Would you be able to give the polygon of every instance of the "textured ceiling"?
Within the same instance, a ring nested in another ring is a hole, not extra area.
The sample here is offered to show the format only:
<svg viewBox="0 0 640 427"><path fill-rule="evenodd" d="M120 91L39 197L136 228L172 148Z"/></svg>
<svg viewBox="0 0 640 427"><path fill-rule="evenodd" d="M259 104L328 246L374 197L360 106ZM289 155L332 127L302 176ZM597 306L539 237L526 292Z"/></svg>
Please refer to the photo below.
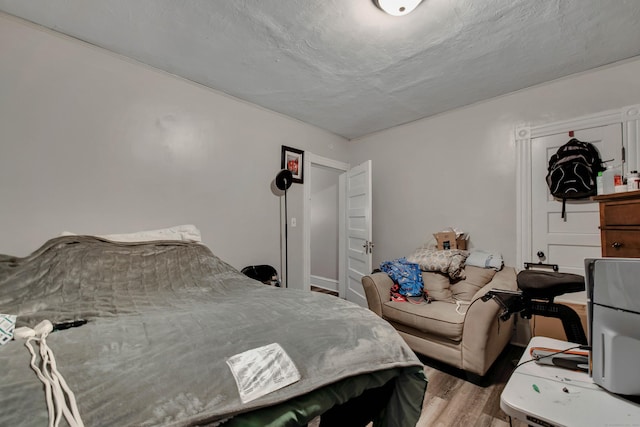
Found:
<svg viewBox="0 0 640 427"><path fill-rule="evenodd" d="M640 0L424 0L412 14L402 17L387 16L367 0L0 0L1 10L261 106L317 126L350 139L599 66L640 55Z"/></svg>

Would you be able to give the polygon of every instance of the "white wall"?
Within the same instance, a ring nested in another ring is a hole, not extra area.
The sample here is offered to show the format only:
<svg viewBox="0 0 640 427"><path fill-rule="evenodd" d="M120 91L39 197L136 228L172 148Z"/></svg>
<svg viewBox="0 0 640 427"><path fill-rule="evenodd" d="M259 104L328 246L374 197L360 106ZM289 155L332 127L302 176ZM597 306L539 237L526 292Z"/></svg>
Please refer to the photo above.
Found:
<svg viewBox="0 0 640 427"><path fill-rule="evenodd" d="M0 14L0 254L26 255L39 247L43 242L65 230L81 233L116 233L193 223L201 229L204 241L216 254L236 267L266 262L280 269L280 199L273 194L271 184L280 168L281 144L311 151L321 156L345 161L348 145L344 139L316 128L240 101L89 45ZM289 232L290 282L302 280L302 228L302 224ZM289 213L302 221L302 186L294 184L289 193Z"/></svg>
<svg viewBox="0 0 640 427"><path fill-rule="evenodd" d="M202 230L205 243L216 253L236 267L264 262L279 267L280 201L272 192L271 183L280 167L280 145L288 145L351 164L373 159L375 264L407 254L442 227L455 226L470 232L473 247L501 251L508 263L514 264L516 240L515 155L512 132L518 123L535 125L640 103L640 60L632 61L571 77L365 137L348 145L342 138L60 35L0 13L0 253L26 255L63 230L85 233L124 232L193 222ZM302 283L302 185L294 184L289 192L289 215L297 217L299 226L289 229L290 283Z"/></svg>
<svg viewBox="0 0 640 427"><path fill-rule="evenodd" d="M514 129L519 124L536 125L563 120L634 104L640 103L640 60L634 60L576 75L463 108L431 118L418 121L365 137L355 142L351 150L351 165L371 158L373 162L373 215L374 267L383 261L407 255L442 228L450 226L459 228L470 233L472 247L501 252L509 265L516 265L516 183Z"/></svg>

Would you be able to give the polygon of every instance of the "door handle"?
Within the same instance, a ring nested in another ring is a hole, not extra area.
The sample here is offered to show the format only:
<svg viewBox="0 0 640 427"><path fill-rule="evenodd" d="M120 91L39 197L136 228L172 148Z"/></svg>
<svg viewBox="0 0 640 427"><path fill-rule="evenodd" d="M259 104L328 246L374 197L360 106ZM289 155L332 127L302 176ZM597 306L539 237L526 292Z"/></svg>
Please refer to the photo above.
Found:
<svg viewBox="0 0 640 427"><path fill-rule="evenodd" d="M372 252L372 250L374 246L375 246L373 242L366 240L364 244L362 246L365 250L365 254L373 253Z"/></svg>
<svg viewBox="0 0 640 427"><path fill-rule="evenodd" d="M616 249L620 249L623 245L623 243L617 242L613 242L611 245L612 248Z"/></svg>

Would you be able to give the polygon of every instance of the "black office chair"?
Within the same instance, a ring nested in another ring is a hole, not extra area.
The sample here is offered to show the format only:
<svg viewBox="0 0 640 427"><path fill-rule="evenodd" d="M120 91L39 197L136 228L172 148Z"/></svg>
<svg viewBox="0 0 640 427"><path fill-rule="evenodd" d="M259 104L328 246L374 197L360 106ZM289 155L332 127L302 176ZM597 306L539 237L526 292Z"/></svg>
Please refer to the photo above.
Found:
<svg viewBox="0 0 640 427"><path fill-rule="evenodd" d="M520 313L521 317L529 319L534 315L561 319L568 341L580 344L587 345L587 338L579 316L571 307L553 302L555 297L567 293L577 292L585 290L584 276L567 273L558 273L557 266L552 265L554 271L533 270L529 268L531 264L525 264L526 269L517 273L517 283L519 291L492 289L482 297L483 302L493 299L504 309L499 318L506 320L513 314Z"/></svg>
<svg viewBox="0 0 640 427"><path fill-rule="evenodd" d="M267 285L279 287L282 285L278 277L278 274L275 268L269 265L256 265L254 266L250 266L244 267L241 271L242 273L251 278L259 281Z"/></svg>

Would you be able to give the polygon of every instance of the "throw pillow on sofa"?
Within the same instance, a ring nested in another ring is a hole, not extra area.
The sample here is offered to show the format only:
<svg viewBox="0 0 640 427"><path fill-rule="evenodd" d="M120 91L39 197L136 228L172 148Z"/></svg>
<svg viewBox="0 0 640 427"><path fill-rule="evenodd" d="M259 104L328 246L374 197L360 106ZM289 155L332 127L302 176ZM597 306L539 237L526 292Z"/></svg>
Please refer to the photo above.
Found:
<svg viewBox="0 0 640 427"><path fill-rule="evenodd" d="M406 259L410 262L418 264L423 271L433 271L448 274L451 279L464 279L465 275L464 265L469 253L466 251L454 249L450 250L438 250L423 247L418 249Z"/></svg>
<svg viewBox="0 0 640 427"><path fill-rule="evenodd" d="M492 280L496 273L496 270L492 268L484 268L467 265L465 267L466 278L452 284L451 289L453 296L456 300L470 302L475 294L479 290Z"/></svg>
<svg viewBox="0 0 640 427"><path fill-rule="evenodd" d="M422 276L425 290L428 294L430 299L433 301L442 301L454 303L453 294L451 290L451 284L449 276L440 272L422 271Z"/></svg>

